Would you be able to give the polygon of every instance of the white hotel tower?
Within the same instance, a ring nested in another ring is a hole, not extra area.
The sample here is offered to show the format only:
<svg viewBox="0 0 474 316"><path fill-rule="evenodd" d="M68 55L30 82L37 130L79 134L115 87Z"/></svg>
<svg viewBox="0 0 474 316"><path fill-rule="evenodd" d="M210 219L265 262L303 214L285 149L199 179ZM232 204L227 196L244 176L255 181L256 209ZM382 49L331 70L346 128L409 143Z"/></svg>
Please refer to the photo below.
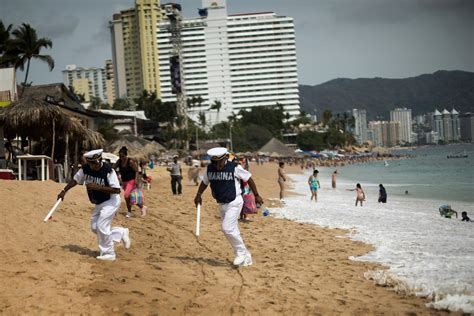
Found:
<svg viewBox="0 0 474 316"><path fill-rule="evenodd" d="M294 25L291 17L278 16L271 12L241 14L227 16L226 0L203 0L203 6L207 11L207 16L200 18L183 20L182 41L184 66L185 88L188 99L200 96L204 101L201 107L189 108L189 115L195 118L200 111L206 113L208 121L214 124L241 110L259 106L274 106L278 101L292 117L300 114ZM171 93L169 58L171 49L170 34L167 30L168 22L159 22L158 38L161 90L162 101L176 101L175 95ZM214 110L208 110L209 106L216 100L221 102L222 106L219 114Z"/></svg>

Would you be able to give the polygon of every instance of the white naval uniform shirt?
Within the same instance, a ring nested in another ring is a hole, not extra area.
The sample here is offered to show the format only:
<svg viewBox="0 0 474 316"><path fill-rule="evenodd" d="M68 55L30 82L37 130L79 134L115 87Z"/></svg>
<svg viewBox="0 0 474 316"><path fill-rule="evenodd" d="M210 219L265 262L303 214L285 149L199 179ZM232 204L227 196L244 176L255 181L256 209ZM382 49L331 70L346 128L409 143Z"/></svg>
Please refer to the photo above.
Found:
<svg viewBox="0 0 474 316"><path fill-rule="evenodd" d="M234 170L235 188L236 192L236 196L238 196L242 194L240 180L247 182L251 177L251 173L243 168L242 166L238 165L237 165ZM207 172L208 171L204 172L202 181L205 185L209 185L209 180ZM225 162L228 163L230 162Z"/></svg>
<svg viewBox="0 0 474 316"><path fill-rule="evenodd" d="M107 179L109 183L109 186L113 188L117 188L121 189L121 188L116 172L112 169L110 173L108 174ZM79 184L82 185L86 185L89 183L85 183L85 175L82 168L78 170L73 179ZM118 199L120 200L120 194L110 194L110 198L109 201L115 200Z"/></svg>

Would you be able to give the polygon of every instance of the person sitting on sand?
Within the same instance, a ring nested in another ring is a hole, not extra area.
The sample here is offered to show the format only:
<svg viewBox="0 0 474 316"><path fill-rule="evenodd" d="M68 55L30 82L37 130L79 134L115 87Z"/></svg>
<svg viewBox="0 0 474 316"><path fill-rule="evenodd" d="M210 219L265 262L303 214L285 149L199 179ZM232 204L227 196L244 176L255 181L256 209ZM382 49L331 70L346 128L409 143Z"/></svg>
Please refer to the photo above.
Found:
<svg viewBox="0 0 474 316"><path fill-rule="evenodd" d="M319 172L316 168L313 172L313 174L309 177L308 182L310 188L311 194L311 200L313 200L313 196L316 203L317 201L317 191L320 186L319 180L317 178Z"/></svg>
<svg viewBox="0 0 474 316"><path fill-rule="evenodd" d="M467 213L468 212L464 211L460 214L462 214L462 221L464 221L469 222L470 220L470 219L467 215Z"/></svg>
<svg viewBox="0 0 474 316"><path fill-rule="evenodd" d="M385 189L383 185L381 184L379 184L379 195L378 202L381 203L386 203L387 201L387 194Z"/></svg>
<svg viewBox="0 0 474 316"><path fill-rule="evenodd" d="M357 183L355 189L346 189L349 191L356 191L356 196L355 205L356 207L359 201L360 203L361 208L363 205L363 201L365 201L365 193L360 184L361 183Z"/></svg>

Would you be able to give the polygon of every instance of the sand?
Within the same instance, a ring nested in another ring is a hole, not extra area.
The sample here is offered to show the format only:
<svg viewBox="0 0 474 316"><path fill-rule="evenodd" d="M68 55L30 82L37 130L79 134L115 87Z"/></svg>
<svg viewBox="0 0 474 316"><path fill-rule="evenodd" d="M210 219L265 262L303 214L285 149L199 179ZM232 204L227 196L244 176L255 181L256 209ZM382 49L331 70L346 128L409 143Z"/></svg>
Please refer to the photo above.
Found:
<svg viewBox="0 0 474 316"><path fill-rule="evenodd" d="M50 222L41 222L64 184L52 182L0 180L1 213L0 228L2 239L0 250L0 314L111 314L203 314L207 315L246 314L417 314L441 314L445 313L426 308L424 298L400 296L390 288L377 286L363 276L364 272L380 267L370 263L350 261L347 257L361 255L371 250L370 246L344 238L345 231L325 229L316 226L256 215L251 216L251 222L239 224L244 238L253 255L254 266L236 269L230 265L233 258L231 248L221 231L216 203L212 199L208 188L205 194L202 215L201 237L198 241L194 236L195 216L193 200L197 187L184 180L183 195L175 197L171 194L169 176L161 167L150 172L154 179L150 192L146 190L147 217L124 218L126 210L124 203L113 224L129 227L133 245L128 251L121 245L117 246L117 262L103 262L96 260L97 250L96 236L89 231L91 207L83 187L78 186L71 190ZM257 185L268 206L278 195L276 178L277 164L267 164L263 166L251 165Z"/></svg>

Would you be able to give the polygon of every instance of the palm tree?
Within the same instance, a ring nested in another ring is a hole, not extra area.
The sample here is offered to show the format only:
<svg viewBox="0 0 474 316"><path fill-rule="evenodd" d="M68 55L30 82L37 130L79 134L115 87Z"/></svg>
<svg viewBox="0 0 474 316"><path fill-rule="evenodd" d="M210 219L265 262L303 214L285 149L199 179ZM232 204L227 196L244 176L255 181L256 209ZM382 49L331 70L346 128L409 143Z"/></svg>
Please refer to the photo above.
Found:
<svg viewBox="0 0 474 316"><path fill-rule="evenodd" d="M5 26L1 20L0 22L0 55L3 55L6 51L6 46L10 39L10 33L12 26L11 24L6 27Z"/></svg>
<svg viewBox="0 0 474 316"><path fill-rule="evenodd" d="M330 121L332 118L332 112L329 110L325 110L323 113L322 121L323 125L323 126L327 126Z"/></svg>
<svg viewBox="0 0 474 316"><path fill-rule="evenodd" d="M199 115L198 116L200 124L204 130L206 123L206 116L204 112L199 112Z"/></svg>
<svg viewBox="0 0 474 316"><path fill-rule="evenodd" d="M0 67L6 67L8 68L13 67L18 54L16 49L11 45L11 33L12 25L10 24L6 28L2 21L0 21Z"/></svg>
<svg viewBox="0 0 474 316"><path fill-rule="evenodd" d="M222 105L221 101L217 100L214 100L214 102L210 107L211 110L217 110L217 123L219 120L219 116L220 110L222 106Z"/></svg>
<svg viewBox="0 0 474 316"><path fill-rule="evenodd" d="M22 26L12 32L13 39L8 42L12 50L16 50L17 54L17 57L14 63L15 69L19 69L23 71L26 63L26 70L24 84L21 94L23 94L28 78L31 59L35 58L47 63L50 71L54 70L54 59L49 55L40 55L42 48L52 48L52 43L50 39L46 38L38 38L36 31L29 24L23 23Z"/></svg>

